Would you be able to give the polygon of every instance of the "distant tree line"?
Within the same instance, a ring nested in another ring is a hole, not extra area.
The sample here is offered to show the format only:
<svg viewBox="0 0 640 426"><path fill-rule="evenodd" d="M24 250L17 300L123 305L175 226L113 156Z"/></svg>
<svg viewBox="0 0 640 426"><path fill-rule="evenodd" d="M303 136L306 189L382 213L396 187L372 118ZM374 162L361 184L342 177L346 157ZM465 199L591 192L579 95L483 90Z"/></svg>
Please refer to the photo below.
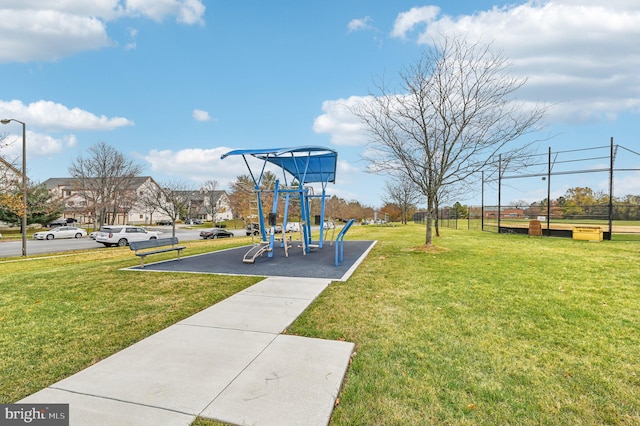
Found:
<svg viewBox="0 0 640 426"><path fill-rule="evenodd" d="M552 219L609 219L609 195L603 191L597 191L587 187L575 187L567 190L565 194L551 201L550 207L546 198L539 201L529 202L522 200L512 201L502 209L521 209L524 217L532 218L540 216L546 216L549 210ZM612 216L613 220L640 220L640 195L629 194L622 197L614 197L613 202ZM440 210L446 210L447 218L467 219L470 214L469 208L457 202L452 206L446 206ZM478 208L473 208L475 214L480 215Z"/></svg>
<svg viewBox="0 0 640 426"><path fill-rule="evenodd" d="M610 198L608 193L594 190L588 187L575 187L567 190L565 194L555 199L551 199L551 205L546 198L536 202L529 203L522 201L512 202L510 206L522 206L525 216L541 216L546 215L549 209L552 218L580 219L607 219L609 215ZM614 197L612 201L613 209L613 220L640 220L640 195L629 194L622 197Z"/></svg>

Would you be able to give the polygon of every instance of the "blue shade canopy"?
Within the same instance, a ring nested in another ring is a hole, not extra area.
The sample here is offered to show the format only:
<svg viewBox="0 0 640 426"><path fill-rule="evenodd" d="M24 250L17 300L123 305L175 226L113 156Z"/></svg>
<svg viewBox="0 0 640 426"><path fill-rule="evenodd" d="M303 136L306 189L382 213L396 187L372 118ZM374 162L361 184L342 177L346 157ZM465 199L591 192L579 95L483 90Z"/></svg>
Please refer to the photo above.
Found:
<svg viewBox="0 0 640 426"><path fill-rule="evenodd" d="M269 162L278 166L293 176L296 180L302 184L320 182L320 183L335 182L335 176L337 161L337 152L327 148L316 146L300 146L302 147L261 149L233 150L221 156L221 160L232 155L252 156L261 160Z"/></svg>

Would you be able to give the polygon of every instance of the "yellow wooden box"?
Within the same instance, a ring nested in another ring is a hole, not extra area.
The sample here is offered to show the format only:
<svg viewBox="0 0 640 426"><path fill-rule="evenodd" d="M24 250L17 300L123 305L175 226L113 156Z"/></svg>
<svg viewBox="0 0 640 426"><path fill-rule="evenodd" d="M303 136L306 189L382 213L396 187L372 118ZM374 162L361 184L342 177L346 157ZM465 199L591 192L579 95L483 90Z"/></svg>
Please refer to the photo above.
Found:
<svg viewBox="0 0 640 426"><path fill-rule="evenodd" d="M573 228L572 237L575 240L600 241L604 240L603 239L603 231L601 227L597 226L580 226Z"/></svg>

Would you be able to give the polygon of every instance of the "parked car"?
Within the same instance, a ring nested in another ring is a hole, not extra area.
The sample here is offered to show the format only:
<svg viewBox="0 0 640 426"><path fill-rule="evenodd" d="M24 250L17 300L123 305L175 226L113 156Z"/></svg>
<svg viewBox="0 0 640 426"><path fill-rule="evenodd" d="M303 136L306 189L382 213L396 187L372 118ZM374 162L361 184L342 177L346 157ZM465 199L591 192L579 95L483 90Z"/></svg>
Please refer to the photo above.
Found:
<svg viewBox="0 0 640 426"><path fill-rule="evenodd" d="M91 239L95 240L97 236L98 231L94 231L90 233L89 236Z"/></svg>
<svg viewBox="0 0 640 426"><path fill-rule="evenodd" d="M49 223L47 227L49 228L53 228L61 226L66 226L68 225L76 222L76 219L70 218L61 218L63 219L58 219Z"/></svg>
<svg viewBox="0 0 640 426"><path fill-rule="evenodd" d="M112 226L102 226L96 236L96 242L103 244L107 247L112 246L126 246L131 242L144 241L158 238L158 232L148 231L140 227L121 225L114 225Z"/></svg>
<svg viewBox="0 0 640 426"><path fill-rule="evenodd" d="M260 227L259 223L251 223L247 225L246 234L247 236L254 235L259 235L260 233Z"/></svg>
<svg viewBox="0 0 640 426"><path fill-rule="evenodd" d="M34 233L33 238L35 239L42 240L46 239L47 240L69 238L81 238L87 235L87 232L83 229L77 227L67 226L60 226L52 229L48 231L43 231Z"/></svg>
<svg viewBox="0 0 640 426"><path fill-rule="evenodd" d="M232 232L220 228L215 228L208 230L204 230L200 232L200 237L204 239L228 238L235 236Z"/></svg>
<svg viewBox="0 0 640 426"><path fill-rule="evenodd" d="M174 223L170 220L160 220L156 222L157 225L164 226L169 226L173 224Z"/></svg>
<svg viewBox="0 0 640 426"><path fill-rule="evenodd" d="M298 222L288 222L286 226L286 231L284 232L300 232L300 223Z"/></svg>
<svg viewBox="0 0 640 426"><path fill-rule="evenodd" d="M186 222L186 224L193 225L200 225L204 223L203 220L199 219L188 219Z"/></svg>

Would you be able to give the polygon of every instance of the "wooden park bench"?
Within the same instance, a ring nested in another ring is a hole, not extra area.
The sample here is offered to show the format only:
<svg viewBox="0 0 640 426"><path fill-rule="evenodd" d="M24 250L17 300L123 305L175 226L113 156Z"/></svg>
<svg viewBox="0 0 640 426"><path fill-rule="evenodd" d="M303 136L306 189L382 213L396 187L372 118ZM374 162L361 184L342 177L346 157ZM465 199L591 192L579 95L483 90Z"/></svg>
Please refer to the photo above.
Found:
<svg viewBox="0 0 640 426"><path fill-rule="evenodd" d="M187 247L183 246L178 246L178 238L174 237L169 238L162 238L136 242L130 242L129 245L131 250L135 251L135 255L141 257L141 267L144 267L144 258L149 255L173 251L177 251L178 255L178 259L180 259L180 252Z"/></svg>

